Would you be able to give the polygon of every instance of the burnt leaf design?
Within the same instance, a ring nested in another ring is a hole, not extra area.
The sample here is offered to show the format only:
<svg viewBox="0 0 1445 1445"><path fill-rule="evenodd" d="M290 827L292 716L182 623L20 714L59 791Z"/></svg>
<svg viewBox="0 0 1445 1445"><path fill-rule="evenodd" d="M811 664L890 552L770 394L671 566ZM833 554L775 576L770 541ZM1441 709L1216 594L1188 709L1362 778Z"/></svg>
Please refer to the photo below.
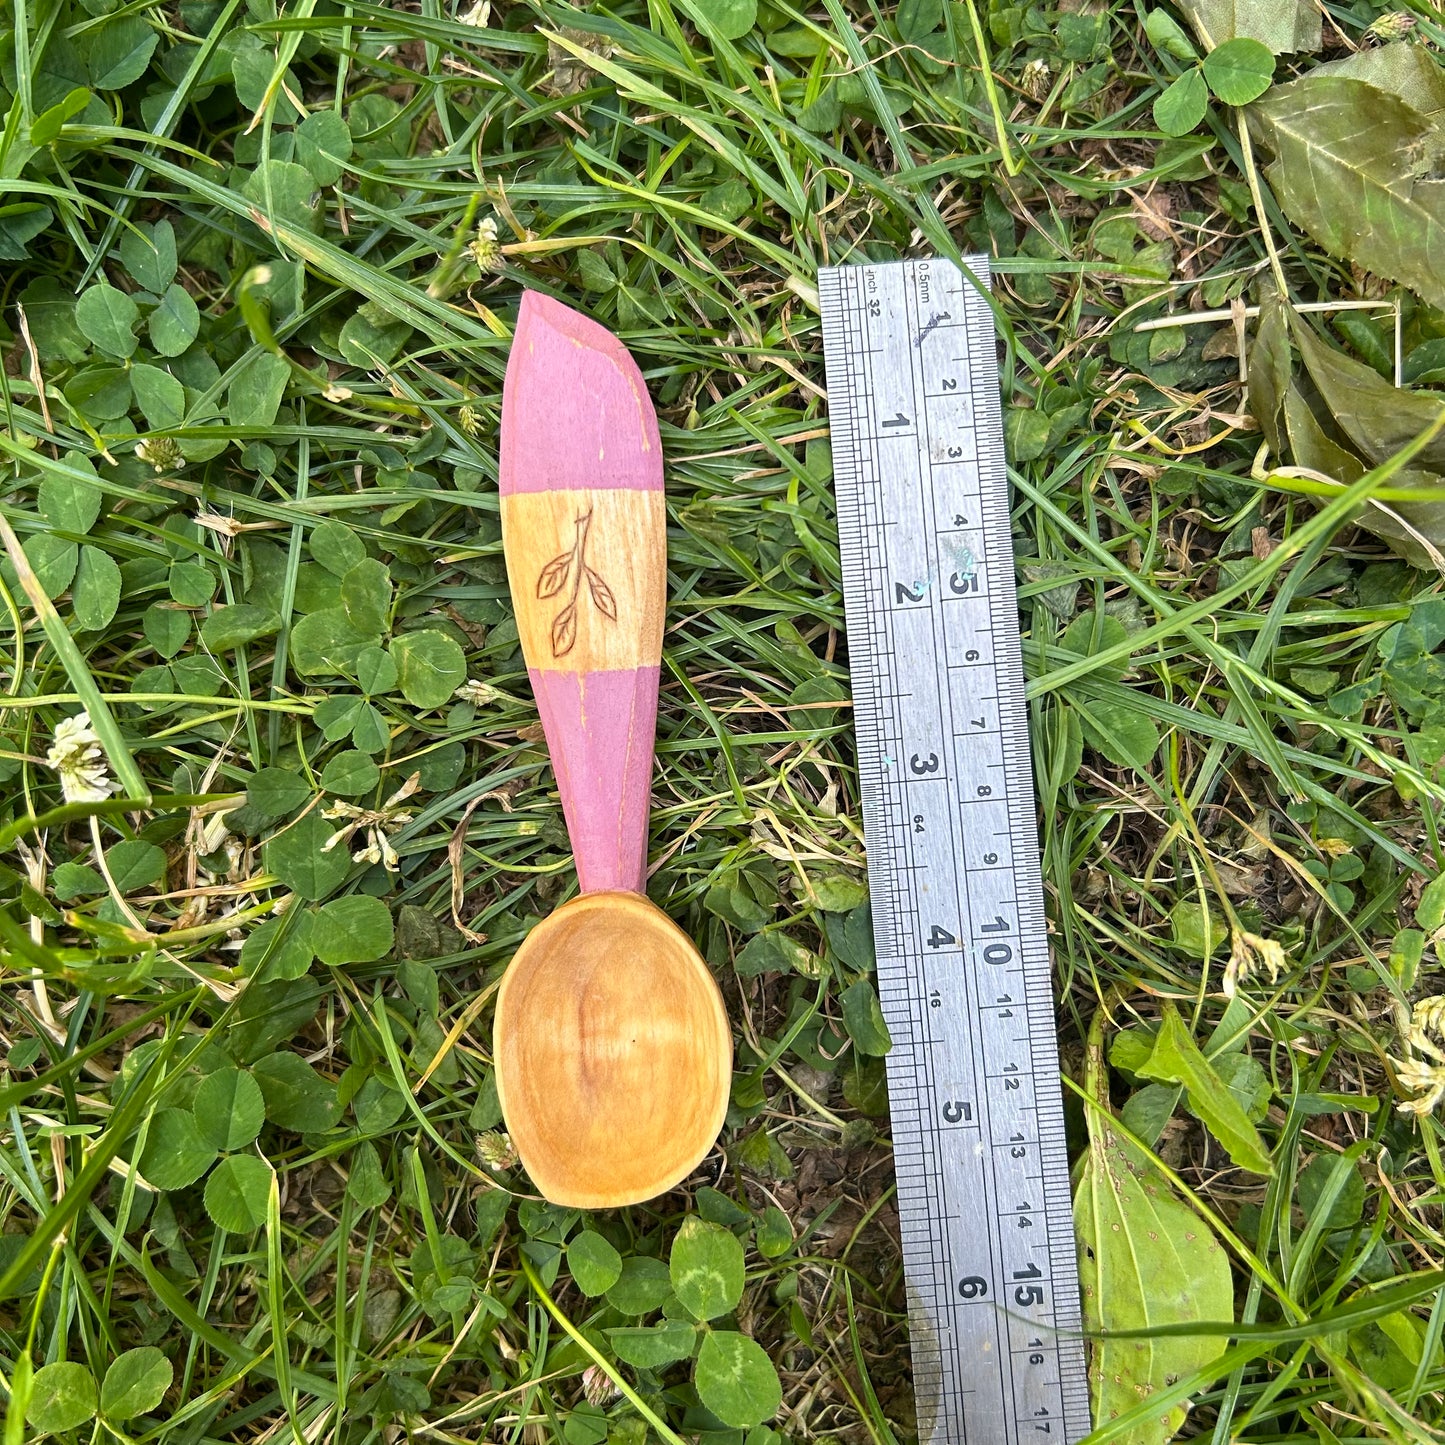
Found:
<svg viewBox="0 0 1445 1445"><path fill-rule="evenodd" d="M538 579L536 593L538 599L545 599L558 593L566 583L576 553L575 548L556 557L546 564Z"/></svg>
<svg viewBox="0 0 1445 1445"><path fill-rule="evenodd" d="M551 646L554 657L561 657L570 652L576 640L576 603L572 602L553 620L551 632Z"/></svg>
<svg viewBox="0 0 1445 1445"><path fill-rule="evenodd" d="M593 602L606 618L615 621L617 616L617 607L612 591L602 577L592 567L586 567L587 581Z"/></svg>

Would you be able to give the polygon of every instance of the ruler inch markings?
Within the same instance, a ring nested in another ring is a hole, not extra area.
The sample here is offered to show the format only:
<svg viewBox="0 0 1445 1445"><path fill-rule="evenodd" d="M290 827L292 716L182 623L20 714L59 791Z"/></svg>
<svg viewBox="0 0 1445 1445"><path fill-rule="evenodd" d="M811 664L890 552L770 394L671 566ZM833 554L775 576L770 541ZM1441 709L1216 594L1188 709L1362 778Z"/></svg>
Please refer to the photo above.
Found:
<svg viewBox="0 0 1445 1445"><path fill-rule="evenodd" d="M994 327L987 301L951 262L922 260L823 269L819 278L862 809L872 888L879 994L895 1044L888 1072L921 1445L1074 1445L1090 1428L1073 1232L1020 643ZM986 287L988 259L970 256L967 264Z"/></svg>

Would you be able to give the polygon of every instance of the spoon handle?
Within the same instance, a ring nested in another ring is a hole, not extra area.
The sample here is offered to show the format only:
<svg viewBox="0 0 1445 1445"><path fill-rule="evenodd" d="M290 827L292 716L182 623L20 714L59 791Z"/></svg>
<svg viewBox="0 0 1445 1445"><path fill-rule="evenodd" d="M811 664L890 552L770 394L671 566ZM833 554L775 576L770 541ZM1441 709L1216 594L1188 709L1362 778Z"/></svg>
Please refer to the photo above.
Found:
<svg viewBox="0 0 1445 1445"><path fill-rule="evenodd" d="M500 483L503 544L518 629L559 788L582 891L643 890L666 584L666 547L661 446L656 417L640 371L620 341L604 327L549 297L525 291L504 381L500 453Z"/></svg>

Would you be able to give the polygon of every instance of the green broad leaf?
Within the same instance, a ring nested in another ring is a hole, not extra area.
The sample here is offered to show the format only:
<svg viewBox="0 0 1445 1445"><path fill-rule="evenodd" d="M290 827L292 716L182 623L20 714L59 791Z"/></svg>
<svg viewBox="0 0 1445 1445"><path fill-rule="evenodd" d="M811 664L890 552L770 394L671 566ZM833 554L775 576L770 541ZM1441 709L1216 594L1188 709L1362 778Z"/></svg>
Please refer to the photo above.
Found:
<svg viewBox="0 0 1445 1445"><path fill-rule="evenodd" d="M151 1121L144 1150L138 1162L139 1171L145 1179L159 1189L170 1191L186 1188L205 1174L217 1157L217 1151L202 1135L190 1109L164 1108L156 1112Z"/></svg>
<svg viewBox="0 0 1445 1445"><path fill-rule="evenodd" d="M78 566L79 552L77 544L50 533L41 533L28 536L23 545L24 553L42 591L52 601L70 586ZM10 574L11 586L15 578Z"/></svg>
<svg viewBox="0 0 1445 1445"><path fill-rule="evenodd" d="M1415 921L1419 928L1432 935L1445 926L1445 873L1441 873L1424 887L1415 911Z"/></svg>
<svg viewBox="0 0 1445 1445"><path fill-rule="evenodd" d="M200 314L195 302L187 291L178 284L171 284L165 290L158 305L147 319L147 331L155 351L164 357L175 357L185 352L195 340L199 332Z"/></svg>
<svg viewBox="0 0 1445 1445"><path fill-rule="evenodd" d="M143 363L135 363L130 370L130 382L135 399L151 428L158 431L172 429L181 426L185 416L186 402L184 386L177 378L161 368Z"/></svg>
<svg viewBox="0 0 1445 1445"><path fill-rule="evenodd" d="M1238 36L1219 45L1206 56L1203 62L1203 75L1211 92L1226 105L1240 106L1257 99L1271 84L1275 67L1275 56L1264 43L1246 36Z"/></svg>
<svg viewBox="0 0 1445 1445"><path fill-rule="evenodd" d="M122 263L130 277L144 290L159 296L173 281L178 269L178 255L173 227L168 220L161 220L152 225L129 225L122 231L119 248Z"/></svg>
<svg viewBox="0 0 1445 1445"><path fill-rule="evenodd" d="M106 863L116 887L123 895L139 889L160 884L164 879L167 859L164 850L157 845L138 839L120 841L106 850Z"/></svg>
<svg viewBox="0 0 1445 1445"><path fill-rule="evenodd" d="M290 373L289 363L282 357L258 350L247 359L233 377L227 389L227 404L230 422L234 427L265 430L274 423Z"/></svg>
<svg viewBox="0 0 1445 1445"><path fill-rule="evenodd" d="M206 1212L218 1227L233 1233L249 1234L265 1224L269 1194L274 1176L267 1162L251 1154L239 1154L222 1159L208 1179L203 1193Z"/></svg>
<svg viewBox="0 0 1445 1445"><path fill-rule="evenodd" d="M1079 702L1075 704L1082 720L1085 738L1089 745L1117 766L1132 768L1141 774L1147 774L1157 751L1160 739L1156 725L1144 714L1124 704L1106 700L1092 699L1085 705Z"/></svg>
<svg viewBox="0 0 1445 1445"><path fill-rule="evenodd" d="M66 476L47 476L41 481L37 491L37 509L55 529L80 534L88 533L99 518L103 499L98 482L94 485ZM67 464L94 477L94 469L87 457L71 450L63 456Z"/></svg>
<svg viewBox="0 0 1445 1445"><path fill-rule="evenodd" d="M390 1198L392 1191L383 1171L377 1150L370 1141L363 1141L351 1150L347 1194L360 1209L378 1208Z"/></svg>
<svg viewBox="0 0 1445 1445"><path fill-rule="evenodd" d="M742 1334L730 1331L710 1331L703 1339L697 1358L694 1383L703 1405L725 1424L734 1428L748 1428L773 1418L781 1403L781 1385L776 1371L766 1352L753 1340Z"/></svg>
<svg viewBox="0 0 1445 1445"><path fill-rule="evenodd" d="M1265 1144L1244 1108L1194 1041L1176 1007L1166 1003L1162 1023L1150 1055L1136 1070L1140 1077L1158 1082L1182 1085L1186 1089L1188 1107L1220 1143L1237 1166L1257 1175L1271 1176L1275 1169Z"/></svg>
<svg viewBox="0 0 1445 1445"><path fill-rule="evenodd" d="M396 663L390 653L379 647L374 646L363 649L355 659L354 670L358 685L367 697L381 696L394 690L398 684L399 674Z"/></svg>
<svg viewBox="0 0 1445 1445"><path fill-rule="evenodd" d="M313 559L322 567L336 577L344 577L347 572L367 556L365 545L354 529L340 522L329 520L319 523L308 535L308 549Z"/></svg>
<svg viewBox="0 0 1445 1445"><path fill-rule="evenodd" d="M353 150L351 131L345 120L334 109L322 109L309 114L295 132L295 159L307 169L318 186L333 186L341 177Z"/></svg>
<svg viewBox="0 0 1445 1445"><path fill-rule="evenodd" d="M82 86L71 89L65 97L39 114L30 126L30 143L36 147L48 145L55 141L66 123L84 111L92 98L92 91ZM40 226L29 234L34 235L48 225L53 216L48 207L36 207L45 214ZM23 250L8 259L24 260L25 254ZM30 237L22 235L19 239L23 241Z"/></svg>
<svg viewBox="0 0 1445 1445"><path fill-rule="evenodd" d="M85 896L96 896L107 892L107 886L103 877L96 869L73 861L68 861L56 866L51 875L52 892L58 901L68 903Z"/></svg>
<svg viewBox="0 0 1445 1445"><path fill-rule="evenodd" d="M873 1057L883 1057L892 1049L892 1041L875 989L868 979L860 979L842 992L840 999L845 1027L856 1048L863 1054Z"/></svg>
<svg viewBox="0 0 1445 1445"><path fill-rule="evenodd" d="M358 633L379 635L387 629L392 597L392 586L389 573L385 565L376 559L368 558L359 562L345 573L341 580L341 601L348 620Z"/></svg>
<svg viewBox="0 0 1445 1445"><path fill-rule="evenodd" d="M867 884L861 879L842 873L830 873L819 875L809 875L808 882L818 907L826 913L837 914L849 913L868 900Z"/></svg>
<svg viewBox="0 0 1445 1445"><path fill-rule="evenodd" d="M1046 449L1051 427L1049 416L1037 409L1012 406L1006 409L1004 420L1005 439L1008 456L1016 464L1032 461L1043 455Z"/></svg>
<svg viewBox="0 0 1445 1445"><path fill-rule="evenodd" d="M200 607L206 605L214 595L217 585L216 578L209 568L202 563L178 561L170 567L167 580L171 598L184 607Z"/></svg>
<svg viewBox="0 0 1445 1445"><path fill-rule="evenodd" d="M142 15L126 15L108 21L86 36L86 59L92 85L97 90L121 90L139 80L145 73L160 38L155 30Z"/></svg>
<svg viewBox="0 0 1445 1445"><path fill-rule="evenodd" d="M298 1054L282 1051L257 1060L252 1071L263 1095L266 1119L279 1127L298 1133L316 1133L331 1128L340 1117L341 1107L336 1086L325 1079Z"/></svg>
<svg viewBox="0 0 1445 1445"><path fill-rule="evenodd" d="M267 608L244 603L216 607L206 619L200 630L201 641L211 652L220 653L232 651L238 647L276 633L280 626L280 620L276 613Z"/></svg>
<svg viewBox="0 0 1445 1445"><path fill-rule="evenodd" d="M267 229L272 229L278 221L314 234L320 234L323 214L316 181L308 169L291 161L269 159L261 162L242 187L242 193L255 209Z"/></svg>
<svg viewBox="0 0 1445 1445"><path fill-rule="evenodd" d="M1184 31L1168 12L1162 9L1152 9L1145 16L1145 31L1157 51L1187 62L1197 61L1197 52Z"/></svg>
<svg viewBox="0 0 1445 1445"><path fill-rule="evenodd" d="M1176 78L1153 102L1153 117L1156 125L1166 136L1177 137L1189 134L1203 121L1208 108L1208 88L1203 74L1198 68L1191 68Z"/></svg>
<svg viewBox="0 0 1445 1445"><path fill-rule="evenodd" d="M63 384L62 391L67 401L85 419L96 426L126 415L133 401L128 371L123 368L103 365L84 367Z"/></svg>
<svg viewBox="0 0 1445 1445"><path fill-rule="evenodd" d="M644 1256L627 1256L623 1261L621 1273L617 1282L605 1292L606 1301L622 1314L636 1317L646 1315L659 1308L673 1293L669 1268L662 1261Z"/></svg>
<svg viewBox="0 0 1445 1445"><path fill-rule="evenodd" d="M751 31L757 21L757 0L703 0L694 12L700 26L711 36L729 41L740 39Z"/></svg>
<svg viewBox="0 0 1445 1445"><path fill-rule="evenodd" d="M239 956L242 968L250 977L268 980L300 978L306 974L315 955L312 944L313 916L306 910L290 909L287 914L257 925L246 937Z"/></svg>
<svg viewBox="0 0 1445 1445"><path fill-rule="evenodd" d="M794 1231L786 1213L774 1205L769 1205L758 1220L755 1235L758 1250L765 1258L774 1259L786 1254L794 1244Z"/></svg>
<svg viewBox="0 0 1445 1445"><path fill-rule="evenodd" d="M1057 643L1061 649L1083 656L1093 656L1103 653L1124 642L1128 635L1127 630L1118 619L1099 609L1091 609L1077 615L1061 633ZM1126 673L1129 665L1127 659L1099 664L1089 676L1100 681L1119 681Z"/></svg>
<svg viewBox="0 0 1445 1445"><path fill-rule="evenodd" d="M459 645L449 637L437 631L423 630L404 634L392 641L390 651L397 668L399 684L404 697L417 709L428 710L442 707L466 679L465 657Z"/></svg>
<svg viewBox="0 0 1445 1445"><path fill-rule="evenodd" d="M943 23L942 0L900 0L894 18L900 37L906 44L917 45L937 31Z"/></svg>
<svg viewBox="0 0 1445 1445"><path fill-rule="evenodd" d="M231 1151L242 1149L256 1138L265 1120L264 1098L260 1086L250 1072L234 1067L225 1067L205 1076L197 1087L192 1103L192 1111L202 1138L218 1150Z"/></svg>
<svg viewBox="0 0 1445 1445"><path fill-rule="evenodd" d="M362 698L348 695L340 695L327 698L317 705L313 719L327 741L334 742L346 737L354 726L361 709L366 705Z"/></svg>
<svg viewBox="0 0 1445 1445"><path fill-rule="evenodd" d="M768 972L783 973L808 970L812 962L812 956L806 948L781 932L773 931L754 935L734 957L734 967L739 977L755 977Z"/></svg>
<svg viewBox="0 0 1445 1445"><path fill-rule="evenodd" d="M348 750L329 758L319 781L323 790L337 796L354 797L373 791L380 780L380 771L375 761L367 754L358 750Z"/></svg>
<svg viewBox="0 0 1445 1445"><path fill-rule="evenodd" d="M250 806L269 817L280 817L292 812L312 796L312 788L305 778L288 769L274 767L263 769L252 775L246 782L247 800Z"/></svg>
<svg viewBox="0 0 1445 1445"><path fill-rule="evenodd" d="M169 659L178 653L190 637L192 625L189 613L181 609L156 603L148 607L142 617L142 630L148 642L164 658Z"/></svg>
<svg viewBox="0 0 1445 1445"><path fill-rule="evenodd" d="M343 325L338 340L338 349L345 360L353 366L369 370L389 364L399 356L414 329L409 323L392 320L378 320L359 310L349 317Z"/></svg>
<svg viewBox="0 0 1445 1445"><path fill-rule="evenodd" d="M152 1345L126 1350L114 1360L107 1369L100 1391L100 1413L111 1422L123 1422L151 1412L159 1407L174 1378L174 1367L164 1352Z"/></svg>
<svg viewBox="0 0 1445 1445"><path fill-rule="evenodd" d="M1445 195L1429 169L1417 160L1439 145L1438 123L1389 91L1344 74L1315 72L1271 90L1248 111L1251 132L1273 157L1265 172L1285 214L1327 251L1411 288L1434 307L1445 306L1445 274L1435 261L1445 244Z"/></svg>
<svg viewBox="0 0 1445 1445"><path fill-rule="evenodd" d="M1365 1184L1359 1173L1355 1160L1347 1155L1315 1155L1299 1174L1296 1183L1296 1196L1306 1219L1311 1221L1323 1214L1325 1227L1329 1229L1349 1229L1359 1222L1363 1215L1366 1198Z"/></svg>
<svg viewBox="0 0 1445 1445"><path fill-rule="evenodd" d="M76 303L75 318L77 326L99 351L118 359L126 359L134 353L137 345L134 329L139 319L139 310L132 298L104 280L83 291Z"/></svg>
<svg viewBox="0 0 1445 1445"><path fill-rule="evenodd" d="M745 182L740 179L734 178L710 187L703 191L699 199L700 206L714 216L728 222L737 222L752 209L754 194Z"/></svg>
<svg viewBox="0 0 1445 1445"><path fill-rule="evenodd" d="M76 574L72 586L72 608L77 625L83 630L97 631L107 626L114 617L119 605L122 581L120 569L108 553L98 547L86 545L80 548Z"/></svg>
<svg viewBox="0 0 1445 1445"><path fill-rule="evenodd" d="M332 900L318 912L313 931L313 946L322 963L334 966L373 961L383 957L391 950L394 932L390 911L382 900L365 894L358 894Z"/></svg>
<svg viewBox="0 0 1445 1445"><path fill-rule="evenodd" d="M41 1434L57 1434L79 1428L95 1416L98 1403L98 1392L95 1378L87 1368L77 1362L64 1361L49 1364L36 1371L31 1381L30 1396L26 1409L26 1421Z"/></svg>
<svg viewBox="0 0 1445 1445"><path fill-rule="evenodd" d="M671 1248L669 1270L673 1290L682 1304L697 1320L706 1321L728 1313L738 1305L744 1286L744 1252L741 1243L729 1230L696 1217L688 1217L678 1231Z"/></svg>
<svg viewBox="0 0 1445 1445"><path fill-rule="evenodd" d="M326 845L336 834L333 825L313 811L269 839L262 848L265 868L305 901L318 902L329 896L344 882L352 867L350 852L343 841L327 850Z"/></svg>
<svg viewBox="0 0 1445 1445"><path fill-rule="evenodd" d="M290 661L296 671L304 675L334 675L351 671L363 650L376 645L376 634L359 633L351 624L344 609L338 606L325 608L302 617L293 625L290 640Z"/></svg>
<svg viewBox="0 0 1445 1445"><path fill-rule="evenodd" d="M59 361L76 366L87 358L90 348L74 323L75 297L55 276L44 275L26 285L18 299L24 305L33 341L42 359Z"/></svg>
<svg viewBox="0 0 1445 1445"><path fill-rule="evenodd" d="M1233 1319L1233 1288L1228 1258L1206 1223L1175 1195L1155 1164L1114 1130L1102 1065L1102 1020L1091 1031L1088 1094L1100 1103L1085 1110L1090 1145L1078 1169L1074 1208L1086 1330L1106 1332ZM1103 1425L1180 1377L1206 1366L1224 1351L1228 1341L1221 1335L1188 1335L1155 1338L1095 1339L1090 1352L1089 1377L1093 1418ZM1184 1421L1185 1406L1172 1407L1126 1437L1134 1445L1167 1445Z"/></svg>
<svg viewBox="0 0 1445 1445"><path fill-rule="evenodd" d="M622 1271L622 1257L606 1238L594 1230L584 1229L567 1246L567 1267L580 1291L591 1298L603 1295L617 1283Z"/></svg>
<svg viewBox="0 0 1445 1445"><path fill-rule="evenodd" d="M1275 55L1319 50L1322 42L1322 23L1320 9L1310 0L1181 0L1180 6L1207 48L1221 45L1239 36L1251 38L1262 43Z"/></svg>
<svg viewBox="0 0 1445 1445"><path fill-rule="evenodd" d="M697 1327L683 1320L665 1320L654 1326L613 1328L607 1331L607 1338L618 1358L625 1363L641 1369L658 1370L691 1356L697 1344Z"/></svg>

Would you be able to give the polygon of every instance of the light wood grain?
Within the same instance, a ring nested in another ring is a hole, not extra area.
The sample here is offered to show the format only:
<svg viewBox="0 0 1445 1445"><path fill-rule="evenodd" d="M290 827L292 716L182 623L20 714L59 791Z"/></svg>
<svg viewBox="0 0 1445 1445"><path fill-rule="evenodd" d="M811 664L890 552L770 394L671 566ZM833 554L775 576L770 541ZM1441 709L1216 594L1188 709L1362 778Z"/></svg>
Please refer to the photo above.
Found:
<svg viewBox="0 0 1445 1445"><path fill-rule="evenodd" d="M502 497L502 517L508 574L522 647L529 667L544 671L604 671L654 665L660 660L665 608L665 507L662 493L653 490L568 488L549 491L518 491Z"/></svg>
<svg viewBox="0 0 1445 1445"><path fill-rule="evenodd" d="M531 932L505 975L498 995L494 1038L498 1092L512 1140L537 1188L554 1203L596 1209L644 1201L668 1190L692 1172L713 1145L725 1117L731 1071L731 1035L722 999L712 974L687 936L648 900L633 893L597 893L570 901Z"/></svg>

